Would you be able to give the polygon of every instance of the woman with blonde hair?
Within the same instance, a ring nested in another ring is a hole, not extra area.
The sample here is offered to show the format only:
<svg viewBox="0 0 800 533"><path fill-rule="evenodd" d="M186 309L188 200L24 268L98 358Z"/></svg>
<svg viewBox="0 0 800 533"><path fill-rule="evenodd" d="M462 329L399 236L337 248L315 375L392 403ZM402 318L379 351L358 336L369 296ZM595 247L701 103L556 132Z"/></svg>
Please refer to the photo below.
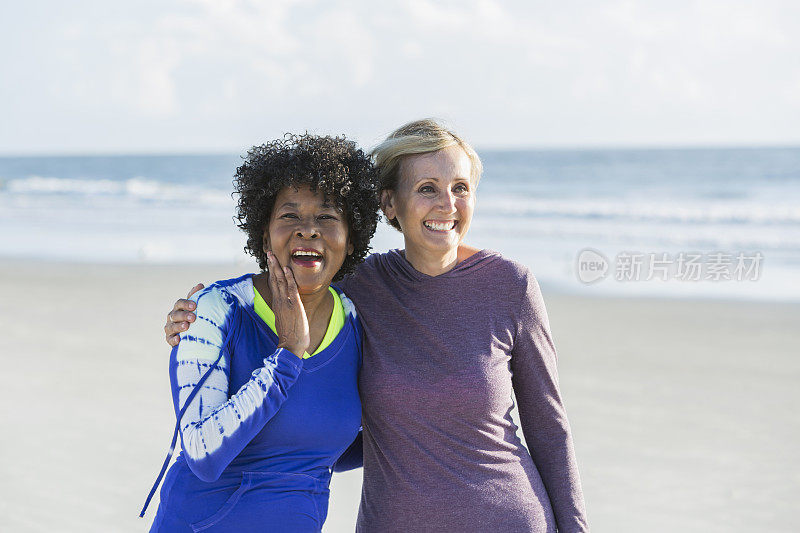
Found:
<svg viewBox="0 0 800 533"><path fill-rule="evenodd" d="M555 349L542 296L537 281L528 268L493 251L475 249L463 243L473 215L482 166L473 148L456 134L431 119L404 124L372 151L381 180L381 207L390 224L403 233L405 248L372 255L340 284L354 302L364 329L363 360L359 381L362 409L364 478L357 530L364 532L415 531L585 532L588 528L570 428L558 386ZM184 326L190 309L181 299L170 314L165 328L171 345ZM527 448L521 444L511 413L515 395Z"/></svg>

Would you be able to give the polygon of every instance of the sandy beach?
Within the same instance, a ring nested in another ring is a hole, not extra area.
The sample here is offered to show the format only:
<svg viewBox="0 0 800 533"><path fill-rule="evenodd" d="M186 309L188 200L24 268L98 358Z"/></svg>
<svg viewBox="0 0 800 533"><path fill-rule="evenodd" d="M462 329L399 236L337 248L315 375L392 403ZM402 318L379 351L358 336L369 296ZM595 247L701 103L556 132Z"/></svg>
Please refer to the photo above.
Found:
<svg viewBox="0 0 800 533"><path fill-rule="evenodd" d="M572 426L592 531L599 532L675 532L796 531L796 503L800 497L800 417L796 416L800 398L800 304L605 298L592 298L556 293L542 286L560 359L560 381ZM146 531L159 503L155 499L144 520L137 515L165 455L174 422L167 373L168 349L161 334L166 312L194 283L231 277L250 269L239 266L178 266L74 264L0 259L0 352L3 374L0 402L3 437L0 441L0 531ZM335 476L326 532L352 532L359 498L361 472Z"/></svg>

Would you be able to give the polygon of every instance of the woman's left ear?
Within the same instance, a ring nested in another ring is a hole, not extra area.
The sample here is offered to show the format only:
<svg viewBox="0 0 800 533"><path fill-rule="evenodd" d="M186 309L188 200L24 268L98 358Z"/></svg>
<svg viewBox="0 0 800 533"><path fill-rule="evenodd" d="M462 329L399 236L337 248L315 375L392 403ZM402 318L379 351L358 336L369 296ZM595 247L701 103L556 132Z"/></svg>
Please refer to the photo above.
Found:
<svg viewBox="0 0 800 533"><path fill-rule="evenodd" d="M354 245L348 239L347 252L347 254L348 256L353 254L354 252Z"/></svg>

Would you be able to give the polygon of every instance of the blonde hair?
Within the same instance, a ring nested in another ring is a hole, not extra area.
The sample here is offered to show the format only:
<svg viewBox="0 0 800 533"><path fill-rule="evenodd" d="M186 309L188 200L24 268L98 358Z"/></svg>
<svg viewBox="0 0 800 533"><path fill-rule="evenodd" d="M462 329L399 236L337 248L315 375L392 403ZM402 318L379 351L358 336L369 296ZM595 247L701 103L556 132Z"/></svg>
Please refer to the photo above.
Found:
<svg viewBox="0 0 800 533"><path fill-rule="evenodd" d="M399 180L399 172L402 161L408 156L434 152L456 145L462 148L470 160L471 164L471 179L477 187L483 168L478 154L469 144L450 129L433 119L420 119L406 124L395 130L381 143L372 150L371 154L378 169L381 190L396 190ZM388 222L396 228L401 229L396 219L392 219Z"/></svg>

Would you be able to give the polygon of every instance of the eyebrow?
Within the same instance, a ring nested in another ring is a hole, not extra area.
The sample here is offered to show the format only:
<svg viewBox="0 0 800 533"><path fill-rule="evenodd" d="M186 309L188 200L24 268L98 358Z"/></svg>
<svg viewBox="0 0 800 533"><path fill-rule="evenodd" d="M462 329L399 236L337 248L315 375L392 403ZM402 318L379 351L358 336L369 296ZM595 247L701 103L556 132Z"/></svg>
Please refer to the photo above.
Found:
<svg viewBox="0 0 800 533"><path fill-rule="evenodd" d="M297 209L300 205L294 202L285 202L278 207L278 209L287 208L292 208ZM320 206L327 209L336 209L335 205L334 205L329 202L325 202Z"/></svg>
<svg viewBox="0 0 800 533"><path fill-rule="evenodd" d="M435 177L425 176L414 181L413 184L418 184L424 181L429 181L438 182L441 180ZM471 183L471 177L458 176L453 179L453 181L465 181Z"/></svg>

